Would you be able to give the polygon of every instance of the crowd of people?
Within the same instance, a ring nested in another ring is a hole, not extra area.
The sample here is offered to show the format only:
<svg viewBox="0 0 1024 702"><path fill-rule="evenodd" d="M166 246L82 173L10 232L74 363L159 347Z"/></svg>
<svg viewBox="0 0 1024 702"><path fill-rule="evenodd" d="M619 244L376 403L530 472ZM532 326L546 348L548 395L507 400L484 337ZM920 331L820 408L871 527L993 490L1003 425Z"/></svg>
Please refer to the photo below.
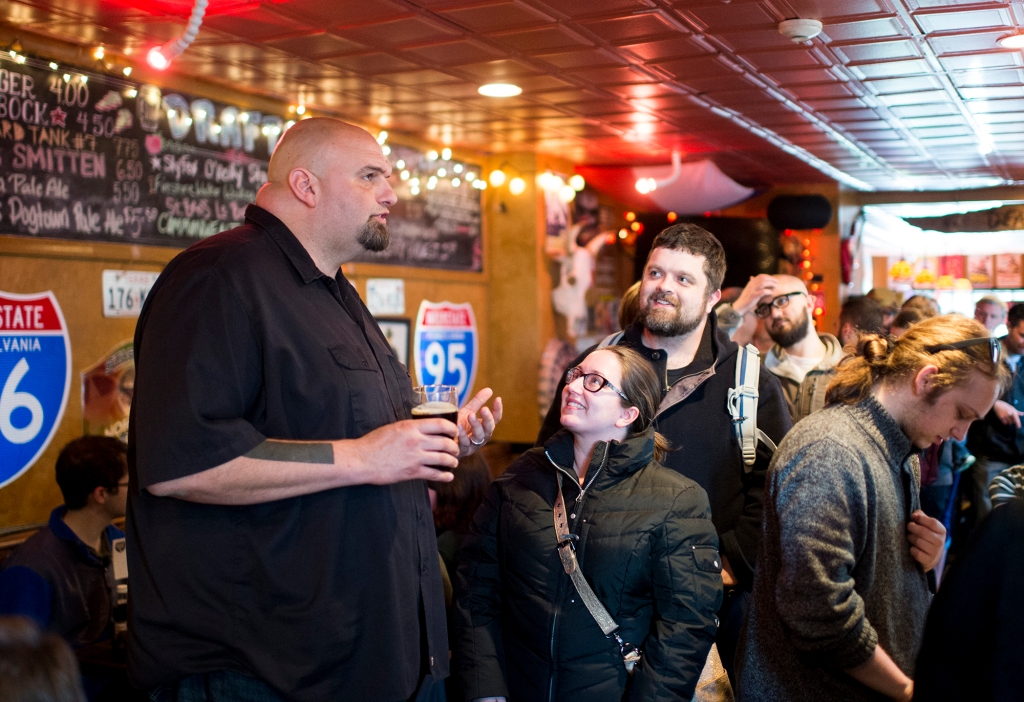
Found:
<svg viewBox="0 0 1024 702"><path fill-rule="evenodd" d="M622 330L582 353L567 367L535 444L494 480L479 453L502 418L502 400L481 389L456 418L411 420L412 382L340 267L361 252L387 247L391 165L370 133L331 119L309 119L284 133L244 225L196 244L170 262L148 297L135 333L136 382L127 452L115 439L84 438L65 447L56 469L65 504L0 569L0 613L28 619L0 618L0 688L4 700L80 699L78 691L35 699L6 691L59 683L77 672L62 644L84 645L111 636L113 519L125 514L129 589L127 668L132 681L155 702L379 700L434 702L748 700L1002 700L1020 697L1024 514L1024 306L984 297L973 319L940 313L929 297L901 300L885 289L845 301L836 336L814 328L813 299L800 278L762 274L723 299L726 255L716 237L694 224L674 224L656 236L642 274L622 303ZM755 327L771 341L757 348Z"/></svg>

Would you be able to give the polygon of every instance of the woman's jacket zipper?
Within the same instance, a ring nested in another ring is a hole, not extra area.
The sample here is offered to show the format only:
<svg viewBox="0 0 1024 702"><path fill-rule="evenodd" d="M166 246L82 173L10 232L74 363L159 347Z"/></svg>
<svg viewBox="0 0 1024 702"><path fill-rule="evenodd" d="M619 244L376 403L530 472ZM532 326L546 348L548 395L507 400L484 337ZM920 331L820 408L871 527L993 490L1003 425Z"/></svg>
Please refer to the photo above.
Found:
<svg viewBox="0 0 1024 702"><path fill-rule="evenodd" d="M606 465L610 454L608 443L602 442L599 446L603 445L603 452L601 461L596 471L593 471L587 483L580 488L580 493L575 502L573 522L570 526L570 533L577 534L576 525L580 523L583 503L587 492ZM556 658L555 651L555 645L559 616L561 609L561 597L559 597L552 622L549 649L549 655L551 663L551 671L549 675L549 683L548 702L555 702L554 694L555 674L554 676ZM572 484L579 487L579 478L575 473L564 468L554 461L545 449L545 456L554 467L565 476L572 479ZM556 594L561 595L561 590L567 579L563 579Z"/></svg>

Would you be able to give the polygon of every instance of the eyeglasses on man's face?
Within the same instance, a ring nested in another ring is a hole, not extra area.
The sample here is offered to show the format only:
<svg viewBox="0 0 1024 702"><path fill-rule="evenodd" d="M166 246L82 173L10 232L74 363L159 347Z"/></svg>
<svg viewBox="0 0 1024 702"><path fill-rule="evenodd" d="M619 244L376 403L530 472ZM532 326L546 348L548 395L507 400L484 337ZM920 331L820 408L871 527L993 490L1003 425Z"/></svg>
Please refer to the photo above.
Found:
<svg viewBox="0 0 1024 702"><path fill-rule="evenodd" d="M754 314L759 318L764 319L769 317L773 308L782 309L788 306L791 297L806 294L801 291L795 291L775 297L769 302L758 305L754 310Z"/></svg>
<svg viewBox="0 0 1024 702"><path fill-rule="evenodd" d="M606 386L610 388L620 396L624 400L629 401L625 394L604 377L596 373L584 373L581 368L579 366L567 369L565 381L566 386L570 385L577 379L583 377L583 386L585 390L596 394Z"/></svg>
<svg viewBox="0 0 1024 702"><path fill-rule="evenodd" d="M995 337L977 337L947 344L938 344L925 347L925 351L931 354L944 350L961 350L974 345L988 344L992 363L998 363L1001 357L1002 349L999 339Z"/></svg>

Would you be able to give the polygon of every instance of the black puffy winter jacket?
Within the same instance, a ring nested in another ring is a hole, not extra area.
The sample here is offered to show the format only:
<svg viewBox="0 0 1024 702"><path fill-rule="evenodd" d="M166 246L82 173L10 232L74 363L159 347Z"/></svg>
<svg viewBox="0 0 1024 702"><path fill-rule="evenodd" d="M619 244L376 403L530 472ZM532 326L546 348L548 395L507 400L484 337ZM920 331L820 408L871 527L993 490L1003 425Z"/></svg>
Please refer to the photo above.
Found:
<svg viewBox="0 0 1024 702"><path fill-rule="evenodd" d="M528 451L492 484L459 556L454 623L454 669L467 700L504 695L511 702L606 702L620 700L690 700L716 632L722 588L718 542L705 492L693 481L653 461L653 430L621 442L598 443L582 488L573 470L573 436L563 429L544 445ZM643 659L629 679L615 641L604 636L578 595L558 556L552 510L557 490L556 471L561 471L570 530L578 535L577 556L584 576L618 625L623 639L643 648Z"/></svg>

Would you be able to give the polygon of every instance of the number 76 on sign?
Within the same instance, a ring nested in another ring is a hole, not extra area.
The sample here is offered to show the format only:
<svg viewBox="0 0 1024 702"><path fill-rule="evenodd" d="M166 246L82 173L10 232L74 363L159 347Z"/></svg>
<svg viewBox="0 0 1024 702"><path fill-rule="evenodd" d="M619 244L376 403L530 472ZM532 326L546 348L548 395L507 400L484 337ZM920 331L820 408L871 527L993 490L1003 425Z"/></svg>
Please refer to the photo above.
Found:
<svg viewBox="0 0 1024 702"><path fill-rule="evenodd" d="M105 317L138 317L146 297L160 273L148 271L103 270L102 277L103 311Z"/></svg>

